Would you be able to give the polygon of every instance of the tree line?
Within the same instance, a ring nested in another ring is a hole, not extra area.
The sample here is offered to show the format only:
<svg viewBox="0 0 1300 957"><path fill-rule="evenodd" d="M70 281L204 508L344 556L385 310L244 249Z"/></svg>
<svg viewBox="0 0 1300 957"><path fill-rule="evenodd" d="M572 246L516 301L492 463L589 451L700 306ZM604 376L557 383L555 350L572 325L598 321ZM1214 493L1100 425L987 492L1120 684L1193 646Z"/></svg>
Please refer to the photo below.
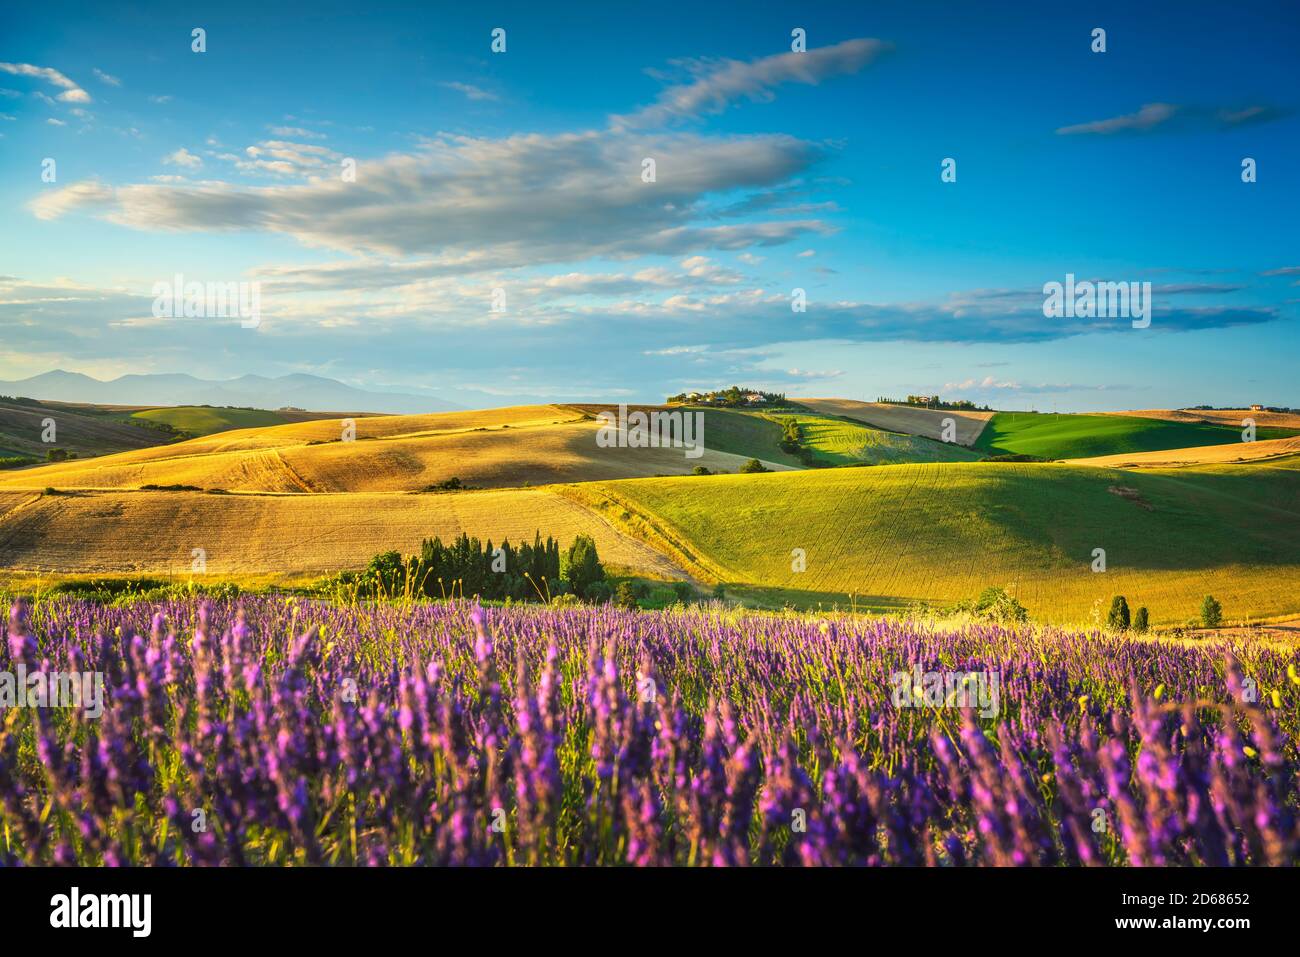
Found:
<svg viewBox="0 0 1300 957"><path fill-rule="evenodd" d="M592 537L579 534L567 551L550 535L543 540L538 530L532 543L525 542L516 546L504 539L499 545L464 534L444 545L439 536L423 541L419 555L405 556L394 550L376 555L353 582L364 597L415 597L444 598L477 596L483 600L550 601L556 596L570 594L579 599L596 602L607 601L612 593Z"/></svg>

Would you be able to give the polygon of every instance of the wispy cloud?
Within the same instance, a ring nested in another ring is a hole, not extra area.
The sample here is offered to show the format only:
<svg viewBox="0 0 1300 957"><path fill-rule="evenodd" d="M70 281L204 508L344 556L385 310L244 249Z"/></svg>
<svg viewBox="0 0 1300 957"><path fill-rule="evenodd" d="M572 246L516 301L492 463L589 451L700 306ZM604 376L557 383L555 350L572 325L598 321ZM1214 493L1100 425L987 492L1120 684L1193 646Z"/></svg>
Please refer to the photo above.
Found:
<svg viewBox="0 0 1300 957"><path fill-rule="evenodd" d="M298 177L303 178L322 173L326 167L338 162L341 158L339 154L325 146L281 140L267 140L245 148L242 155L227 153L216 154L217 158L233 163L240 172L251 174L267 174L279 177Z"/></svg>
<svg viewBox="0 0 1300 957"><path fill-rule="evenodd" d="M36 215L50 219L76 208L89 209L123 225L146 230L254 230L287 233L309 246L325 246L355 253L404 256L433 252L455 260L470 256L508 266L603 257L625 258L639 254L684 255L710 249L743 250L836 231L819 219L773 220L703 226L699 209L705 197L773 186L802 173L821 158L822 149L789 136L705 137L684 134L628 137L601 132L554 135L528 134L496 140L446 136L427 142L417 151L359 163L356 182L343 182L337 171L321 164L332 155L324 147L273 141L245 149L245 156L220 154L245 168L311 175L307 183L265 187L225 184L188 187L136 184L101 190L43 193L31 206ZM647 185L640 179L640 159L647 154L659 157L659 182Z"/></svg>
<svg viewBox="0 0 1300 957"><path fill-rule="evenodd" d="M475 85L456 81L448 81L439 84L442 86L460 93L472 101L499 101L500 97L496 94Z"/></svg>
<svg viewBox="0 0 1300 957"><path fill-rule="evenodd" d="M61 72L53 68L28 64L0 62L0 71L18 76L25 76L40 79L62 90L57 99L64 102L81 103L92 102L91 97L72 80Z"/></svg>
<svg viewBox="0 0 1300 957"><path fill-rule="evenodd" d="M120 87L122 83L120 79L103 71L98 68L93 68L92 72L97 79L106 84L116 87Z"/></svg>
<svg viewBox="0 0 1300 957"><path fill-rule="evenodd" d="M1023 384L1017 381L1001 381L987 375L982 379L969 378L965 380L944 383L942 391L949 394L955 393L970 395L991 395L1000 393L1047 394L1074 392L1100 392L1131 389L1130 385L1082 385L1074 383L1062 383L1044 382Z"/></svg>
<svg viewBox="0 0 1300 957"><path fill-rule="evenodd" d="M272 134L281 137L293 137L311 139L325 139L327 135L299 127L291 126L273 126L268 128Z"/></svg>
<svg viewBox="0 0 1300 957"><path fill-rule="evenodd" d="M1215 108L1158 103L1144 104L1137 112L1061 127L1055 131L1060 135L1105 135L1151 131L1158 129L1227 129L1274 120L1286 115L1286 111L1271 106L1255 105L1237 108Z"/></svg>
<svg viewBox="0 0 1300 957"><path fill-rule="evenodd" d="M773 99L774 89L788 83L815 85L832 76L856 73L892 48L888 42L872 38L858 38L800 53L786 52L747 62L726 59L682 61L678 64L695 77L692 81L667 87L653 104L631 114L611 118L615 127L642 128L661 126L672 121L710 113L720 113L740 99L759 101Z"/></svg>

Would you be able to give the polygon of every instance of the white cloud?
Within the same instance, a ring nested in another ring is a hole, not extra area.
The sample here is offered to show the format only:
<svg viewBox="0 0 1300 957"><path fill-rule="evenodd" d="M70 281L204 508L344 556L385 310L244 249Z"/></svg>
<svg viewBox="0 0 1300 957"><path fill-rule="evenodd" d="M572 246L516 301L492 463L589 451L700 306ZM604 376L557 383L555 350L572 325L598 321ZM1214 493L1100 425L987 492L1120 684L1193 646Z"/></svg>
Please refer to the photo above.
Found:
<svg viewBox="0 0 1300 957"><path fill-rule="evenodd" d="M29 205L37 219L51 220L78 209L105 205L112 200L114 191L108 186L93 180L76 183L62 189L43 192Z"/></svg>
<svg viewBox="0 0 1300 957"><path fill-rule="evenodd" d="M334 165L341 159L340 155L327 147L280 140L268 140L245 148L243 156L229 153L217 154L217 158L233 163L241 172L252 174L268 174L280 177L294 176L303 177L322 172L325 167Z"/></svg>
<svg viewBox="0 0 1300 957"><path fill-rule="evenodd" d="M1056 132L1062 135L1087 134L1110 134L1123 131L1148 130L1168 121L1177 113L1179 108L1175 105L1163 103L1145 104L1135 113L1058 128Z"/></svg>
<svg viewBox="0 0 1300 957"><path fill-rule="evenodd" d="M874 38L858 38L800 53L791 52L778 54L747 62L732 60L691 61L683 64L696 77L692 82L671 86L663 91L655 103L629 115L612 117L612 124L617 127L656 127L674 120L723 111L732 103L743 98L754 100L772 99L773 89L785 83L816 85L828 77L855 73L892 48L889 43Z"/></svg>
<svg viewBox="0 0 1300 957"><path fill-rule="evenodd" d="M140 230L259 230L291 234L307 245L389 256L435 253L445 261L475 259L497 266L646 254L683 255L709 249L737 250L782 244L803 236L832 233L834 228L817 219L780 220L701 226L700 203L709 195L771 186L801 173L820 158L820 148L785 135L706 138L694 135L624 136L600 132L553 135L529 134L494 140L446 136L424 143L418 151L359 163L356 183L343 183L330 150L314 145L272 140L244 150L246 155L220 154L244 170L306 175L306 183L258 187L220 183L180 188L140 183L114 188L107 202L101 191L71 196L59 211L83 204L101 210L111 220ZM659 181L650 189L640 179L640 158L658 156Z"/></svg>
<svg viewBox="0 0 1300 957"><path fill-rule="evenodd" d="M1153 103L1142 106L1137 112L1095 121L1063 127L1055 131L1062 135L1089 134L1104 135L1127 132L1142 132L1158 129L1198 129L1227 130L1243 126L1269 122L1290 115L1290 109L1258 104L1227 108L1218 108L1201 105L1178 105L1163 103Z"/></svg>
<svg viewBox="0 0 1300 957"><path fill-rule="evenodd" d="M46 120L47 124L61 127L66 126L65 122L56 118L51 117Z"/></svg>
<svg viewBox="0 0 1300 957"><path fill-rule="evenodd" d="M643 351L642 355L653 356L668 356L698 354L706 352L709 347L702 345L695 345L691 346L676 346L655 350L649 350Z"/></svg>
<svg viewBox="0 0 1300 957"><path fill-rule="evenodd" d="M149 102L160 105L165 104L173 100L173 95L150 95L148 98Z"/></svg>
<svg viewBox="0 0 1300 957"><path fill-rule="evenodd" d="M460 93L472 101L497 101L501 98L496 94L471 84L453 81L449 81L438 84L444 87Z"/></svg>
<svg viewBox="0 0 1300 957"><path fill-rule="evenodd" d="M945 392L963 391L975 389L986 391L990 390L1017 391L1021 389L1020 383L1012 381L999 381L991 376L987 376L982 379L969 378L960 382L949 382L944 384L943 388Z"/></svg>
<svg viewBox="0 0 1300 957"><path fill-rule="evenodd" d="M33 77L44 81L63 90L58 96L59 100L66 102L91 103L91 97L66 75L55 69L27 64L0 62L0 71L14 75Z"/></svg>
<svg viewBox="0 0 1300 957"><path fill-rule="evenodd" d="M93 68L92 72L103 83L116 87L120 87L121 83L120 79L105 72L97 68Z"/></svg>
<svg viewBox="0 0 1300 957"><path fill-rule="evenodd" d="M201 157L188 151L185 147L181 147L174 152L164 157L163 164L180 166L189 169L196 169L202 166L203 162Z"/></svg>
<svg viewBox="0 0 1300 957"><path fill-rule="evenodd" d="M844 374L843 370L802 370L796 367L785 370L785 375L793 379L806 380L825 380L839 377Z"/></svg>
<svg viewBox="0 0 1300 957"><path fill-rule="evenodd" d="M274 126L268 128L273 135L283 137L294 137L312 139L326 139L326 135L298 127Z"/></svg>

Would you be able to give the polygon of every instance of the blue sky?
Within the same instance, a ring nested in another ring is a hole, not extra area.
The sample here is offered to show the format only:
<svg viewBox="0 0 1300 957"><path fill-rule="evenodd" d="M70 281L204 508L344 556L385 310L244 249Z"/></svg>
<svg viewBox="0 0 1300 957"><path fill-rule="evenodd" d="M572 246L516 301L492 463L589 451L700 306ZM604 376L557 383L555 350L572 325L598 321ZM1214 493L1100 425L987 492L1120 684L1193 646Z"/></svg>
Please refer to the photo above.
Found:
<svg viewBox="0 0 1300 957"><path fill-rule="evenodd" d="M745 4L649 5L565 4L561 15L532 4L414 5L303 4L300 13L260 4L5 5L0 19L0 379L64 368L106 378L129 372L186 372L210 378L309 371L371 389L430 392L471 406L572 398L654 400L683 389L740 383L798 394L860 397L934 391L1000 407L1077 410L1255 402L1298 407L1300 136L1294 51L1300 43L1300 14L1283 4L971 4ZM1155 308L1147 330L1120 319L1072 320L1044 318L1042 285L1066 277L1152 283ZM188 281L259 283L263 321L252 330L229 318L154 318L151 288L179 273ZM207 52L191 51L192 28L206 30ZM807 52L791 52L792 29L806 30ZM1091 52L1093 28L1106 29L1106 53ZM1244 157L1257 161L1257 182L1241 182ZM489 49L495 27L506 29L505 53ZM807 311L791 312L793 289L806 291ZM956 160L956 182L941 181L943 159ZM644 158L655 159L655 182L642 182ZM44 159L56 161L54 183L41 180ZM505 311L492 312L492 290L504 290Z"/></svg>

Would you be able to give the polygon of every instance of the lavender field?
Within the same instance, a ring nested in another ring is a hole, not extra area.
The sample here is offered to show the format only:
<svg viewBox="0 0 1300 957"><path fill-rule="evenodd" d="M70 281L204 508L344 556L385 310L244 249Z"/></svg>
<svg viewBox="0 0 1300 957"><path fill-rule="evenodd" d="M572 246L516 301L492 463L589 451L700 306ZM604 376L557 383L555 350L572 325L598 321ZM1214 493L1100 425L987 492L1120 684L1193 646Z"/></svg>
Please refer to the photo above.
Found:
<svg viewBox="0 0 1300 957"><path fill-rule="evenodd" d="M274 596L208 604L186 601L108 607L62 597L13 610L0 670L103 672L107 702L97 720L80 708L14 707L0 712L0 864L258 865L1283 865L1300 856L1297 783L1300 686L1296 653L1258 643L1183 645L1050 629L749 615L704 609L652 613L599 609L479 608L471 604L340 606ZM999 692L995 715L953 700L899 706L893 675L912 671L995 674Z"/></svg>

